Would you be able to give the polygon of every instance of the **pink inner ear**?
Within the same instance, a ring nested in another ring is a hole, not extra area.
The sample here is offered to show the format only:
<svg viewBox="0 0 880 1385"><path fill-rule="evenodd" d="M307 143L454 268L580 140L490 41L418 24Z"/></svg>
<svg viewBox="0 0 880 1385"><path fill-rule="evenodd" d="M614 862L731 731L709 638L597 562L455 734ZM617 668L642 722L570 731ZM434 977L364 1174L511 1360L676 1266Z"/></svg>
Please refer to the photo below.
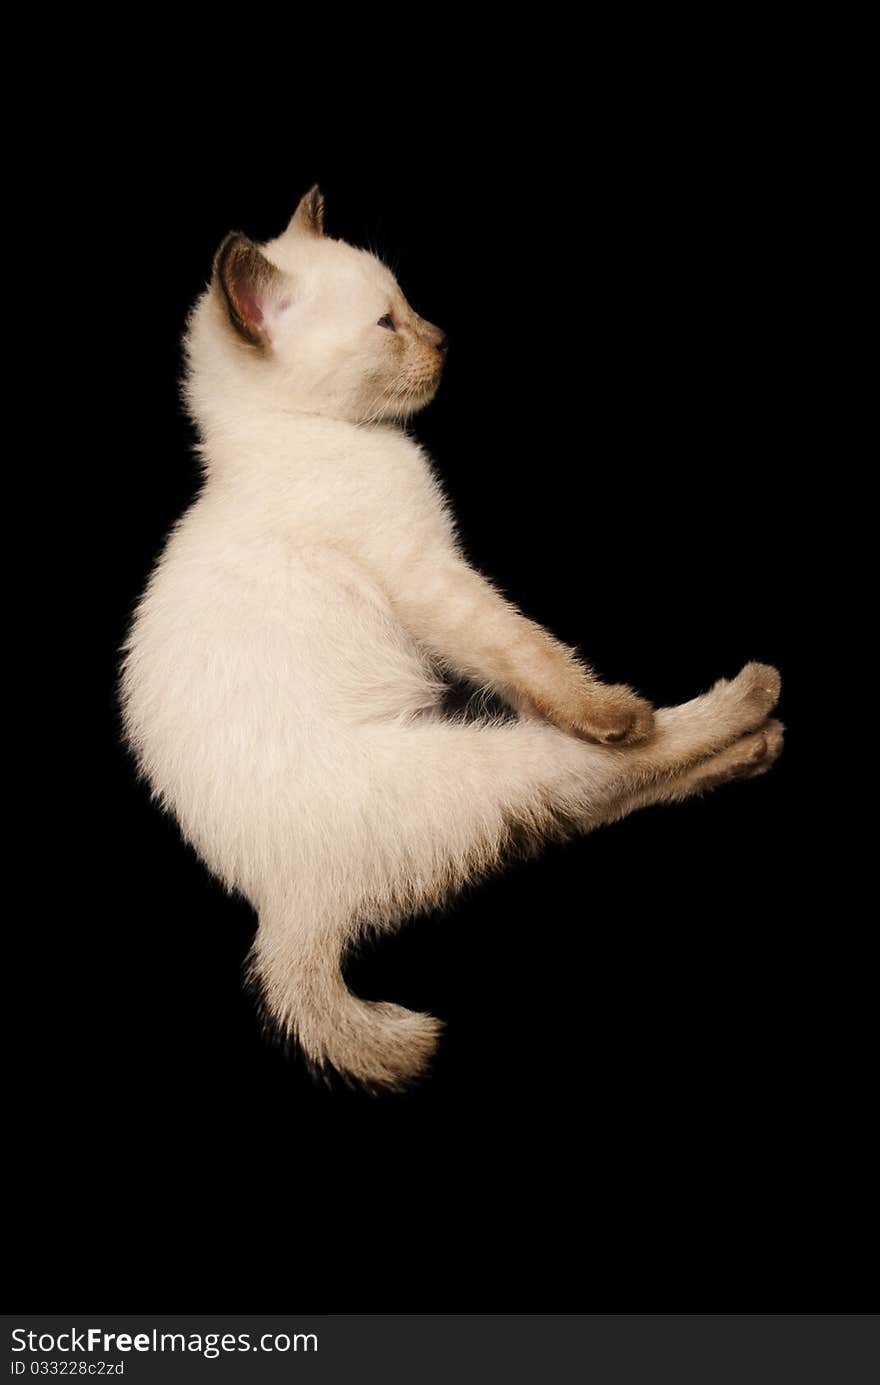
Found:
<svg viewBox="0 0 880 1385"><path fill-rule="evenodd" d="M255 284L249 278L242 278L236 281L236 294L239 310L246 321L256 327L262 326L263 320L263 309Z"/></svg>

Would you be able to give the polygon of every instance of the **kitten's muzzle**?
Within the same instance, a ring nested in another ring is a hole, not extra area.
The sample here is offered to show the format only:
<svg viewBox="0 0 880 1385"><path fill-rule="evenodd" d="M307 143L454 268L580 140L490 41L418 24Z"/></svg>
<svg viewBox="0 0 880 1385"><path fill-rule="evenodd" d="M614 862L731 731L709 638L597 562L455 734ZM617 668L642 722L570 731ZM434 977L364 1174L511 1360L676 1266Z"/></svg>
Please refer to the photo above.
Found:
<svg viewBox="0 0 880 1385"><path fill-rule="evenodd" d="M443 330L431 323L422 319L418 335L422 345L432 348L443 358L446 354L448 349L448 339L446 334Z"/></svg>

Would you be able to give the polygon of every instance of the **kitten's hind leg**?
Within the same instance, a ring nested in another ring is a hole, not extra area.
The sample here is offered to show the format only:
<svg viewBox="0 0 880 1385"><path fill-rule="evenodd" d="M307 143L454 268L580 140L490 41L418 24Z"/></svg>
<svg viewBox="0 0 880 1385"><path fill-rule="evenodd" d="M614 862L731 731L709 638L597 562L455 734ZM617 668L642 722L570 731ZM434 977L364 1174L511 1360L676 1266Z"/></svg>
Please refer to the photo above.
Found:
<svg viewBox="0 0 880 1385"><path fill-rule="evenodd" d="M440 1027L433 1017L359 999L348 992L341 973L346 950L367 928L385 930L411 914L440 903L464 885L498 866L512 851L530 852L546 840L588 830L661 793L663 788L762 725L777 698L779 681L774 670L751 664L731 683L724 682L682 707L660 710L654 738L626 749L590 743L533 719L479 725L426 718L370 724L334 750L337 764L344 759L344 775L328 781L326 757L305 801L292 792L289 814L272 823L272 837L254 843L255 870L252 895L261 915L252 966L274 1024L297 1041L315 1066L332 1068L369 1087L398 1087L425 1069Z"/></svg>
<svg viewBox="0 0 880 1385"><path fill-rule="evenodd" d="M602 765L604 786L609 797L626 795L657 781L681 774L697 763L710 757L761 726L775 707L780 691L780 676L772 666L750 663L732 680L720 680L706 693L678 706L659 709L655 715L655 730L650 740L629 748L596 747L597 763Z"/></svg>
<svg viewBox="0 0 880 1385"><path fill-rule="evenodd" d="M781 749L782 724L766 721L779 696L780 682L778 672L770 666L749 663L734 680L720 680L709 692L678 706L658 709L655 718L655 733L650 741L625 750L597 746L594 752L602 767L602 795L596 806L596 821L613 822L639 807L659 801L675 801L746 770L746 764L752 756L755 770L766 753L768 769Z"/></svg>
<svg viewBox="0 0 880 1385"><path fill-rule="evenodd" d="M647 768L655 764L660 771L679 770L722 749L762 725L777 703L780 692L780 676L776 669L768 665L749 662L733 680L720 679L707 693L678 706L661 710L655 741L631 753L631 758Z"/></svg>
<svg viewBox="0 0 880 1385"><path fill-rule="evenodd" d="M753 778L766 773L781 754L784 740L784 726L779 720L772 719L765 722L759 730L747 734L724 749L681 772L651 782L639 789L623 794L608 804L604 822L616 821L643 807L659 803L679 803L729 782Z"/></svg>

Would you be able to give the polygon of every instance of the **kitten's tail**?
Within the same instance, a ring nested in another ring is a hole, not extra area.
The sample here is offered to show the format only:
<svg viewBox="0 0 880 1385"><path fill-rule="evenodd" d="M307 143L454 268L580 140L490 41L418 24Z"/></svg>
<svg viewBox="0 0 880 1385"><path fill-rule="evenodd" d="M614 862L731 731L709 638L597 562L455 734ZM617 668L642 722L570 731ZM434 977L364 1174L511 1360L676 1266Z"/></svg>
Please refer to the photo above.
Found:
<svg viewBox="0 0 880 1385"><path fill-rule="evenodd" d="M349 930L324 930L305 939L292 936L288 920L274 919L261 910L260 926L248 966L251 980L259 986L268 1018L285 1036L295 1041L316 1071L332 1068L344 1077L374 1088L399 1088L426 1070L436 1047L442 1023L430 1015L413 1012L391 1003L363 1001L348 990L341 974L342 947Z"/></svg>

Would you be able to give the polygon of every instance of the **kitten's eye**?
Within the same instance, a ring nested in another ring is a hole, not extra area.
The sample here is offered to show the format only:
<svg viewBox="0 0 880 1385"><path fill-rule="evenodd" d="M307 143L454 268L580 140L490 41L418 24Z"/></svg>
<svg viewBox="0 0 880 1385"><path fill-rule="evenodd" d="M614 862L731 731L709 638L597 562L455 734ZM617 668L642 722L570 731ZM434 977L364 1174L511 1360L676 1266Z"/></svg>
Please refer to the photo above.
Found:
<svg viewBox="0 0 880 1385"><path fill-rule="evenodd" d="M391 314L386 314L378 320L377 325L392 331L396 330L394 320Z"/></svg>

